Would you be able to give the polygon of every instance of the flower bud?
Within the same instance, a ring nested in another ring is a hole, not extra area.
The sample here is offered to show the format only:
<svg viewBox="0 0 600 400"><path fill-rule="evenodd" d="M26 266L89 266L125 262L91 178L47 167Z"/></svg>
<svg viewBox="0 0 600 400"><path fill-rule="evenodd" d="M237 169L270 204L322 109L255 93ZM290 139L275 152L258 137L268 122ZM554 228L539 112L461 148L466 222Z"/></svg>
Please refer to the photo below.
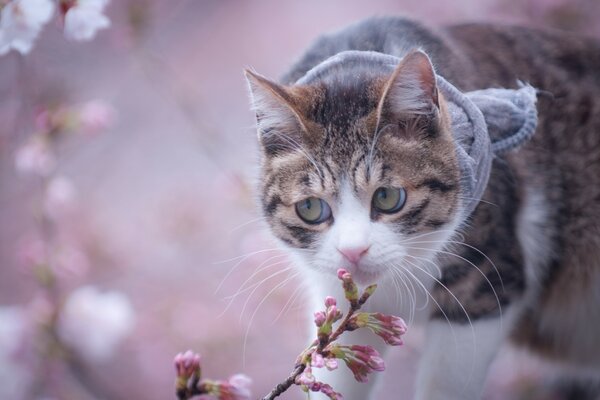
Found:
<svg viewBox="0 0 600 400"><path fill-rule="evenodd" d="M325 323L326 319L326 315L324 311L318 311L314 313L314 321L316 326L319 327L320 327Z"/></svg>
<svg viewBox="0 0 600 400"><path fill-rule="evenodd" d="M330 296L327 296L325 299L325 307L329 307L337 305L336 299Z"/></svg>

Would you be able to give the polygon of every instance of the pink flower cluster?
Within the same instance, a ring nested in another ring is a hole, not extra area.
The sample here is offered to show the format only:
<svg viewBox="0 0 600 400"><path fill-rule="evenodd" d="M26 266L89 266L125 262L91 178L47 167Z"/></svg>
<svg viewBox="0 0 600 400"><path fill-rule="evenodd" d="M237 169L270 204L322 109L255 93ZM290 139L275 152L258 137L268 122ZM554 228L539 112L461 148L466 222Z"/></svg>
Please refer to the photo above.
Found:
<svg viewBox="0 0 600 400"><path fill-rule="evenodd" d="M287 379L278 385L266 396L261 400L273 400L294 385L298 385L306 392L319 392L325 395L331 400L341 400L343 396L326 383L318 381L313 374L313 368L326 368L330 371L338 368L338 360L342 360L353 374L355 379L360 382L367 382L370 373L385 371L385 364L379 353L372 346L350 345L340 345L335 342L343 333L366 327L384 339L388 345L402 345L401 337L406 331L406 325L401 318L377 313L358 312L376 289L376 285L369 286L360 294L351 274L343 269L339 269L338 275L343 287L346 298L350 304L349 311L345 316L338 307L336 299L330 296L326 297L324 302L325 308L314 313L314 322L317 328L317 339L297 357L295 369ZM191 352L176 356L176 369L178 374L177 393L179 399L188 399L196 395L209 394L223 400L231 400L244 399L250 397L245 385L229 381L199 381L200 372L199 357L194 356Z"/></svg>

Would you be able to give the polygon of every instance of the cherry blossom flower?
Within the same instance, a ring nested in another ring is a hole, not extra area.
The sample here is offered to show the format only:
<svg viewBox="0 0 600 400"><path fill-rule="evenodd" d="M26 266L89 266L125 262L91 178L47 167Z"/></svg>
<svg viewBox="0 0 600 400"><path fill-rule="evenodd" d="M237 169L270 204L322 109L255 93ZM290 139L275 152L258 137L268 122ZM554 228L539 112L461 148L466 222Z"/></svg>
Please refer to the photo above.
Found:
<svg viewBox="0 0 600 400"><path fill-rule="evenodd" d="M360 382L368 382L368 375L373 372L380 372L385 370L385 364L379 353L374 348L370 346L353 345L349 346L341 345L333 345L327 350L337 358L343 360L352 372L356 380Z"/></svg>
<svg viewBox="0 0 600 400"><path fill-rule="evenodd" d="M113 353L120 342L131 333L134 323L134 311L128 299L123 294L116 292L100 292L95 286L83 286L71 293L64 304L58 323L58 333L63 342L91 361L101 362L109 358Z"/></svg>
<svg viewBox="0 0 600 400"><path fill-rule="evenodd" d="M15 158L15 167L19 173L31 173L46 176L52 172L56 165L56 159L50 148L48 141L43 136L35 135L27 141L28 142L16 151Z"/></svg>
<svg viewBox="0 0 600 400"><path fill-rule="evenodd" d="M341 393L335 392L333 388L329 385L322 382L314 382L306 387L311 391L316 392L320 392L324 394L330 398L328 399L335 400L343 400L343 397Z"/></svg>
<svg viewBox="0 0 600 400"><path fill-rule="evenodd" d="M214 396L219 400L250 400L251 394L249 387L252 382L250 378L242 374L237 374L230 377L228 381L204 381L200 383L204 393Z"/></svg>
<svg viewBox="0 0 600 400"><path fill-rule="evenodd" d="M27 386L32 377L30 372L27 369L15 356L22 346L22 340L27 332L27 322L25 313L21 308L13 306L0 307L0 398L24 398Z"/></svg>
<svg viewBox="0 0 600 400"><path fill-rule="evenodd" d="M22 54L27 54L31 51L34 42L45 24L48 23L54 12L54 3L50 0L14 0L5 5L1 12L0 27L0 55L3 55L14 49Z"/></svg>
<svg viewBox="0 0 600 400"><path fill-rule="evenodd" d="M77 0L71 5L67 6L64 18L64 34L67 39L77 41L88 41L93 39L98 31L110 27L110 20L103 13L106 6L110 0Z"/></svg>
<svg viewBox="0 0 600 400"><path fill-rule="evenodd" d="M44 198L44 209L48 216L55 218L61 215L70 208L74 203L76 195L76 190L71 180L63 176L55 176L48 182Z"/></svg>
<svg viewBox="0 0 600 400"><path fill-rule="evenodd" d="M366 327L379 336L389 345L402 345L403 343L401 336L405 334L407 329L407 325L402 318L396 316L377 313L372 313L360 312L353 316L349 321L348 325L351 330Z"/></svg>
<svg viewBox="0 0 600 400"><path fill-rule="evenodd" d="M100 100L93 100L84 104L79 110L79 119L82 129L85 133L94 134L99 132L111 126L115 120L116 113L113 107L109 104Z"/></svg>
<svg viewBox="0 0 600 400"><path fill-rule="evenodd" d="M174 364L177 376L186 380L190 378L196 374L199 379L200 373L200 366L201 356L189 350L184 353L177 354L174 360Z"/></svg>

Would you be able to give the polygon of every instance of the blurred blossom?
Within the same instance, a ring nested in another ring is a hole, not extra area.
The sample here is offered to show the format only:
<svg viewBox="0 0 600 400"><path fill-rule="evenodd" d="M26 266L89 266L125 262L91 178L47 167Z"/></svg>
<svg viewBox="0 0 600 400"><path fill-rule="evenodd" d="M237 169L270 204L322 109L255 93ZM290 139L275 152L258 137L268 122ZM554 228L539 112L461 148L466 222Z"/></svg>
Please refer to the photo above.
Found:
<svg viewBox="0 0 600 400"><path fill-rule="evenodd" d="M15 166L18 172L23 173L31 173L46 176L52 172L56 165L56 159L50 148L48 141L43 136L35 135L29 139L27 143L17 150L15 157Z"/></svg>
<svg viewBox="0 0 600 400"><path fill-rule="evenodd" d="M64 277L62 278L75 276L76 277L84 275L90 269L90 263L86 254L78 247L71 244L65 244L57 249L55 256L56 272Z"/></svg>
<svg viewBox="0 0 600 400"><path fill-rule="evenodd" d="M116 113L113 107L109 104L100 100L93 100L84 104L79 111L79 117L82 129L87 133L94 134L111 126L114 122L116 118Z"/></svg>
<svg viewBox="0 0 600 400"><path fill-rule="evenodd" d="M31 301L28 305L27 308L28 315L32 323L33 324L42 325L46 325L50 324L55 312L55 308L53 304L47 293L39 292Z"/></svg>
<svg viewBox="0 0 600 400"><path fill-rule="evenodd" d="M64 22L64 34L67 39L78 41L88 41L93 39L98 31L110 27L110 21L103 13L105 8L109 0L76 0L71 6L67 7Z"/></svg>
<svg viewBox="0 0 600 400"><path fill-rule="evenodd" d="M50 0L15 0L10 2L1 10L0 29L0 56L8 53L12 48L23 54L28 54L33 47L33 43L39 34L42 28L50 19L54 12L54 3Z"/></svg>
<svg viewBox="0 0 600 400"><path fill-rule="evenodd" d="M132 332L134 324L134 311L129 300L124 294L116 292L100 292L95 286L83 286L71 293L65 303L58 321L58 333L62 341L90 361L99 362L105 361L112 356L120 342Z"/></svg>
<svg viewBox="0 0 600 400"><path fill-rule="evenodd" d="M44 264L48 261L48 250L46 242L37 236L31 235L20 240L17 247L17 256L20 264L28 270Z"/></svg>
<svg viewBox="0 0 600 400"><path fill-rule="evenodd" d="M0 398L22 398L27 384L31 377L24 365L18 362L16 355L22 344L22 339L26 333L27 323L24 311L17 307L0 307Z"/></svg>
<svg viewBox="0 0 600 400"><path fill-rule="evenodd" d="M51 179L47 185L44 200L44 209L48 216L56 218L73 206L76 195L76 190L70 179L63 176L56 176Z"/></svg>

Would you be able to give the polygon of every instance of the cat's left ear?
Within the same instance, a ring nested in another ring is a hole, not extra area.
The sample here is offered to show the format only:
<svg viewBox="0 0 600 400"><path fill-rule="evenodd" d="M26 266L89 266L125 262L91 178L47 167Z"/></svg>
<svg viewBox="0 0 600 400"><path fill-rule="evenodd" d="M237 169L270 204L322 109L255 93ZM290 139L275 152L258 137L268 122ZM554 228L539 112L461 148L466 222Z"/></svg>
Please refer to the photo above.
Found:
<svg viewBox="0 0 600 400"><path fill-rule="evenodd" d="M293 149L304 139L308 131L305 120L302 116L302 106L298 95L292 89L276 83L253 71L246 70L245 74L249 89L253 108L256 114L258 134L259 140L265 150L272 153Z"/></svg>
<svg viewBox="0 0 600 400"><path fill-rule="evenodd" d="M420 50L414 50L406 55L398 65L385 85L379 102L378 111L380 116L387 112L395 116L426 115L434 113L439 109L439 99L435 71L430 59L427 54Z"/></svg>

